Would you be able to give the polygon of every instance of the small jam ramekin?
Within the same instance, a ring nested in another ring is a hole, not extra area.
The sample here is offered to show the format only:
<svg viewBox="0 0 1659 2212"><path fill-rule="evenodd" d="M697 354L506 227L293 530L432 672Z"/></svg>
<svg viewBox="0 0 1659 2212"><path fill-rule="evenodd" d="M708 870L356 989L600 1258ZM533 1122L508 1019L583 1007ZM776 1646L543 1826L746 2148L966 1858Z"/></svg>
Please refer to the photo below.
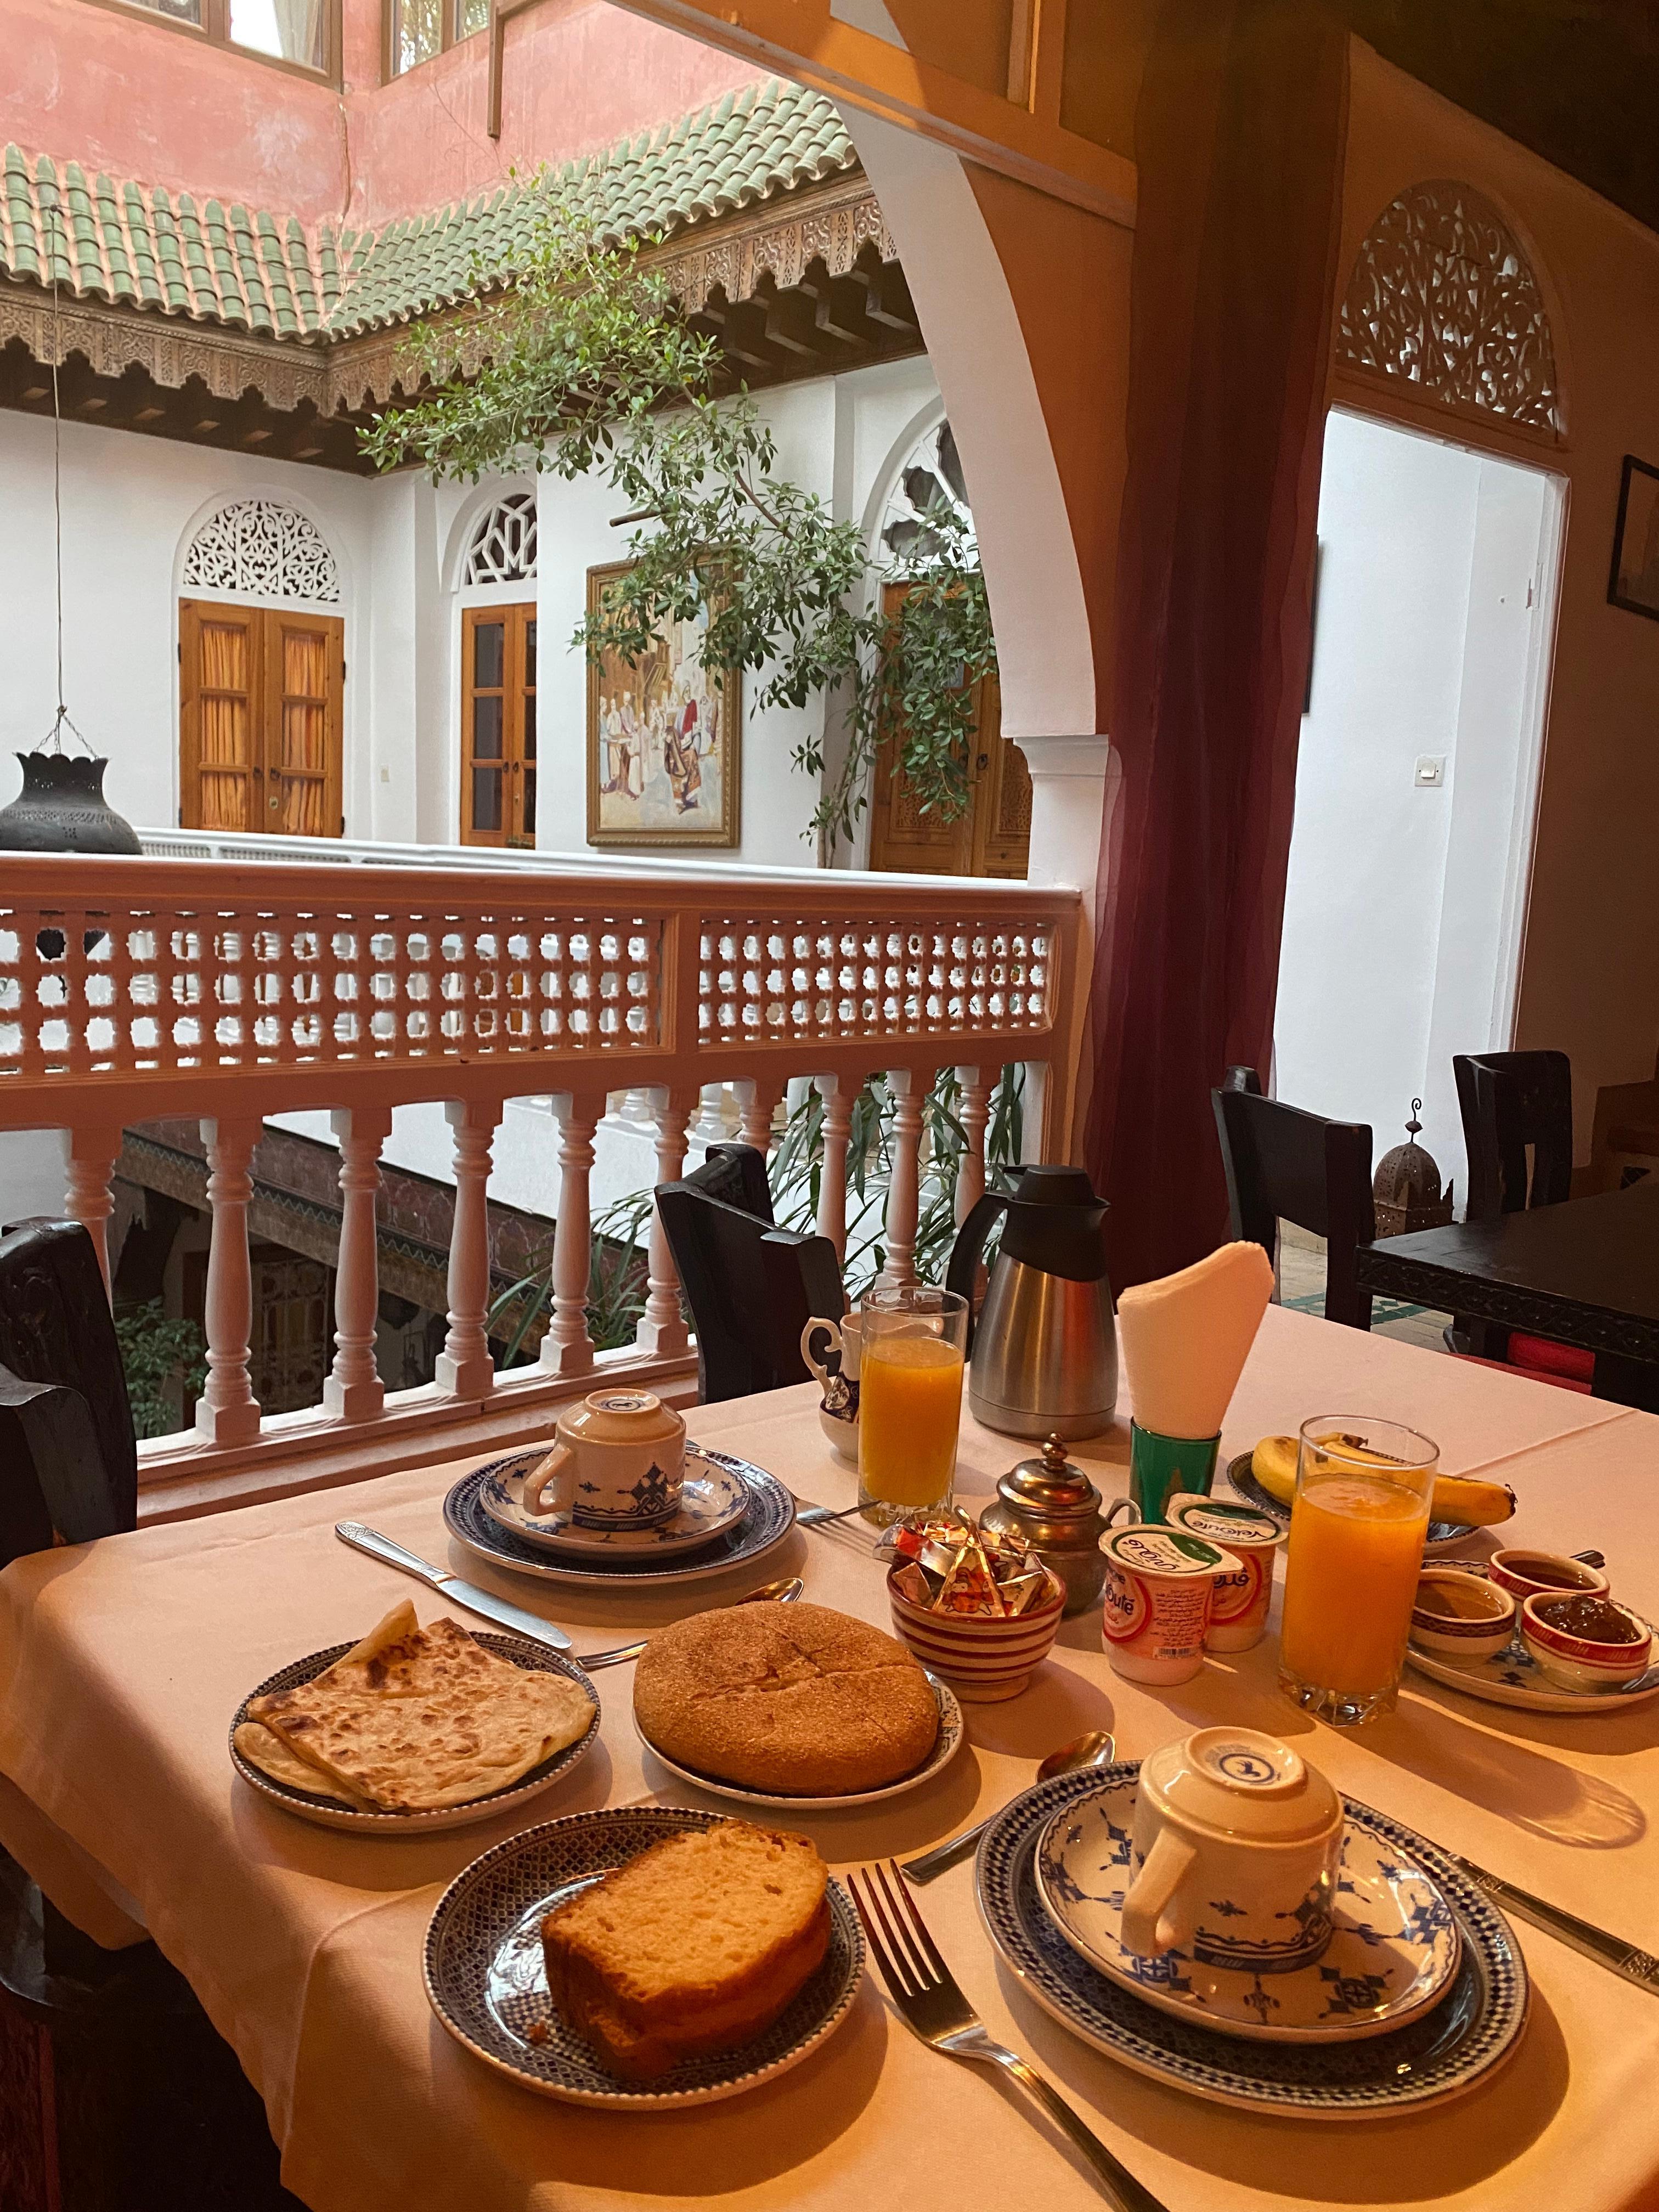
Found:
<svg viewBox="0 0 1659 2212"><path fill-rule="evenodd" d="M1504 1547L1493 1552L1487 1563L1489 1578L1512 1594L1519 1605L1530 1595L1559 1596L1584 1592L1606 1595L1610 1587L1607 1575L1581 1560L1533 1547ZM1551 1581L1539 1579L1528 1571L1532 1562L1545 1564L1564 1579Z"/></svg>
<svg viewBox="0 0 1659 2212"><path fill-rule="evenodd" d="M1485 1577L1453 1569L1425 1569L1419 1577L1411 1619L1410 1639L1419 1648L1454 1658L1472 1659L1491 1656L1505 1648L1514 1637L1517 1608L1516 1596ZM1436 1608L1434 1599L1437 1589L1449 1586L1475 1593L1484 1611L1473 1618Z"/></svg>
<svg viewBox="0 0 1659 2212"><path fill-rule="evenodd" d="M1591 1691L1615 1689L1627 1686L1647 1670L1651 1658L1652 1634L1647 1625L1625 1607L1609 1601L1639 1631L1639 1641L1615 1643L1583 1638L1565 1632L1539 1616L1541 1607L1574 1594L1557 1590L1546 1596L1529 1596L1522 1607L1521 1632L1525 1646L1546 1676L1565 1688Z"/></svg>

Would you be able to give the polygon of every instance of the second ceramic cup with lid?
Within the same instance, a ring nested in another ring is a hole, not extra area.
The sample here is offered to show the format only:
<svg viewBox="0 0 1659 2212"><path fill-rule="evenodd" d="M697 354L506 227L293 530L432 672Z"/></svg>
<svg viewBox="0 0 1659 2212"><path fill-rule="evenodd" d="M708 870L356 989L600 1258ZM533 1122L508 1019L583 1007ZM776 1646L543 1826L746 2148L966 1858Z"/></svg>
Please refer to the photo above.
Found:
<svg viewBox="0 0 1659 2212"><path fill-rule="evenodd" d="M1180 1949L1212 1966L1269 1974L1316 1963L1328 1946L1344 1824L1342 1801L1328 1780L1284 1743L1258 1730L1218 1727L1202 1729L1156 1751L1140 1767L1133 1829L1133 1880L1122 1907L1121 1941L1146 1957Z"/></svg>

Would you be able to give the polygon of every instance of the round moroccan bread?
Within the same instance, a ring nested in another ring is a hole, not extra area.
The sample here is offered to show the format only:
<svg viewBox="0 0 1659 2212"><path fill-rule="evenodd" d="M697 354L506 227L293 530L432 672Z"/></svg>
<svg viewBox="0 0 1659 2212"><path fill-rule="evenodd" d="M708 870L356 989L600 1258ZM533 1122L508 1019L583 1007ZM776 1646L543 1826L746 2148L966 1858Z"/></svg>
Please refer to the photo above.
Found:
<svg viewBox="0 0 1659 2212"><path fill-rule="evenodd" d="M760 1603L702 1613L672 1625L653 1638L635 1667L635 1711L644 1736L675 1762L725 1781L770 1793L819 1796L853 1794L896 1781L926 1761L938 1737L938 1703L921 1666L896 1640L860 1620L810 1603Z"/></svg>

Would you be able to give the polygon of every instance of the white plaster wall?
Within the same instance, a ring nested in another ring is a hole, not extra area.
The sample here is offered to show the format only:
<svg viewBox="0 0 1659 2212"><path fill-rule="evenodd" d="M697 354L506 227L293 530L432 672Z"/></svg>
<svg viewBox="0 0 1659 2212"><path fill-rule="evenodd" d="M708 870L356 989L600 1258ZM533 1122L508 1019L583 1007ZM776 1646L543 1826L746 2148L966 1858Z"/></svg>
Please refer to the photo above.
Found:
<svg viewBox="0 0 1659 2212"><path fill-rule="evenodd" d="M1540 609L1528 605L1528 585L1538 585L1547 489L1541 476L1340 411L1328 425L1319 523L1322 555L1312 699L1302 730L1275 1028L1275 1089L1285 1101L1333 1117L1370 1123L1376 1157L1400 1140L1413 1096L1425 1097L1424 1141L1462 1189L1464 1165L1449 1055L1507 1042L1514 959L1510 893L1525 857L1512 836L1529 742L1528 654ZM1415 783L1419 756L1444 755L1446 780L1436 789Z"/></svg>

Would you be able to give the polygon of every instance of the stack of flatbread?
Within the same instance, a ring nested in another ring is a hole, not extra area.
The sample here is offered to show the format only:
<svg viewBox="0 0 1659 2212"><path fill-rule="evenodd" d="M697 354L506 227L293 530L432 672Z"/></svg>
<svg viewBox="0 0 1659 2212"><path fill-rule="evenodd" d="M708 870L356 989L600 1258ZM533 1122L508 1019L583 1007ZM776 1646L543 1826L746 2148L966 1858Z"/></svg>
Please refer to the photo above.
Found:
<svg viewBox="0 0 1659 2212"><path fill-rule="evenodd" d="M248 1762L281 1784L370 1812L421 1812L454 1807L506 1788L586 1733L594 1709L582 1686L561 1674L523 1669L489 1650L447 1617L422 1628L410 1601L396 1607L366 1638L311 1683L252 1699L234 1735L235 1747Z"/></svg>

